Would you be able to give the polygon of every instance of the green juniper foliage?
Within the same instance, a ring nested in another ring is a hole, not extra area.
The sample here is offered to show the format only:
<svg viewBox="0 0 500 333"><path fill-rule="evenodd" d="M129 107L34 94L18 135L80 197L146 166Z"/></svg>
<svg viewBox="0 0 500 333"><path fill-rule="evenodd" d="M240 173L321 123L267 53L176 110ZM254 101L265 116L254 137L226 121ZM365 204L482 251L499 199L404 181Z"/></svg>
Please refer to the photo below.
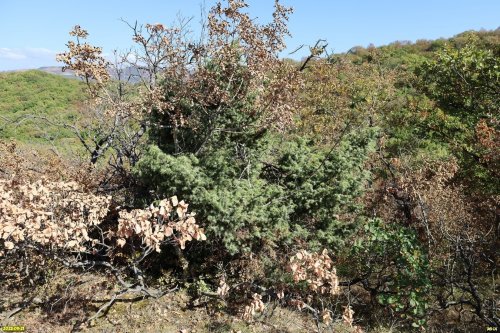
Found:
<svg viewBox="0 0 500 333"><path fill-rule="evenodd" d="M185 153L176 155L165 151L153 144L135 167L135 175L160 196L175 193L195 206L200 220L205 222L211 235L221 238L230 253L256 249L263 243L289 242L295 237L301 237L317 247L323 245L339 246L350 228L336 220L339 213L356 211L355 199L361 195L364 182L369 174L362 166L372 148L376 130L372 129L351 134L345 137L335 149L317 148L304 138L285 140L267 132L257 140L248 140L246 135L233 136L225 140L220 140L209 146L201 154Z"/></svg>

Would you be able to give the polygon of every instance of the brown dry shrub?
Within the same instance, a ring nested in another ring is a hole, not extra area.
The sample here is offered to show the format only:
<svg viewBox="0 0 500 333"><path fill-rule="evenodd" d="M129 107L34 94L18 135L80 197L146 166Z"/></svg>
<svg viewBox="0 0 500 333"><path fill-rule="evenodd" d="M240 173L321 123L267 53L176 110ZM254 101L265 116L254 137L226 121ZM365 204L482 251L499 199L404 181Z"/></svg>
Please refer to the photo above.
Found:
<svg viewBox="0 0 500 333"><path fill-rule="evenodd" d="M395 175L394 179L380 184L384 192L374 206L378 216L382 216L387 221L402 223L417 231L421 242L426 248L430 262L431 282L433 286L433 293L429 297L430 304L436 316L434 321L439 322L438 317L450 309L460 311L464 309L475 314L475 318L468 319L477 323L482 321L492 325L496 316L489 306L495 297L494 281L497 277L496 271L498 240L498 209L500 202L500 197L496 195L483 195L468 192L468 188L455 178L460 170L456 159L451 158L444 160L424 160L418 165L409 161L394 159L389 164Z"/></svg>
<svg viewBox="0 0 500 333"><path fill-rule="evenodd" d="M305 250L302 250L290 258L289 269L292 273L295 283L302 281L306 281L311 292L314 293L336 295L339 293L339 279L332 261L328 254L328 252L325 248L321 253L312 253Z"/></svg>
<svg viewBox="0 0 500 333"><path fill-rule="evenodd" d="M0 259L4 269L0 274L7 284L15 283L19 286L26 282L33 286L40 279L44 279L46 262L54 260L67 266L78 267L94 270L99 266L112 273L129 269L131 255L135 255L138 248L144 258L155 252L159 252L162 244L170 244L184 248L188 241L206 239L202 229L196 223L194 214L187 211L188 204L174 197L160 201L158 205L152 205L145 209L134 209L130 211L117 207L111 196L97 193L103 171L86 163L63 161L53 154L36 152L27 148L17 146L14 142L0 142ZM120 257L129 258L126 260L115 260ZM136 272L140 271L140 267L133 267Z"/></svg>

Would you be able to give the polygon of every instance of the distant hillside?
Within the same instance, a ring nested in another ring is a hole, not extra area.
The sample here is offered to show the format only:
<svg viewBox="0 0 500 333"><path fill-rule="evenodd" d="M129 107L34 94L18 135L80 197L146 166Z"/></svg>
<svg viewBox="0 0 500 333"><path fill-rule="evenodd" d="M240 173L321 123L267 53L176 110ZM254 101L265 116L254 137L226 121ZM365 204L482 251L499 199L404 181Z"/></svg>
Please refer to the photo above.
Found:
<svg viewBox="0 0 500 333"><path fill-rule="evenodd" d="M493 51L495 55L500 57L500 27L495 30L467 31L458 34L450 38L443 38L432 40L421 39L414 42L408 41L396 41L387 45L377 47L371 46L366 47L360 46L356 46L350 49L347 53L365 60L370 57L370 50L375 49L384 55L383 60L383 64L390 67L395 67L403 65L409 65L410 67L424 60L434 56L434 52L442 48L447 44L458 49L462 47L473 34L480 45L485 48Z"/></svg>
<svg viewBox="0 0 500 333"><path fill-rule="evenodd" d="M112 79L116 79L121 78L121 80L126 81L130 83L136 83L141 81L141 76L146 77L146 73L137 68L132 66L129 66L121 69L121 73L117 73L116 69L110 67L108 71ZM38 68L37 70L52 74L59 75L68 78L77 79L81 80L72 70L68 70L62 71L62 66L48 66Z"/></svg>
<svg viewBox="0 0 500 333"><path fill-rule="evenodd" d="M38 119L29 118L30 115L42 116L57 122L73 122L78 116L77 110L84 97L83 83L77 80L70 79L36 70L9 72L0 73L0 139L13 138L21 142L31 144L43 144L52 141L59 146L63 146L74 140L71 132L54 125L50 125Z"/></svg>
<svg viewBox="0 0 500 333"><path fill-rule="evenodd" d="M130 83L137 83L141 81L141 77L147 79L146 71L140 69L136 67L130 66L121 69L121 73L117 73L116 69L110 66L108 71L112 79L116 79L121 78L122 81L127 81ZM38 71L60 76L72 79L83 80L76 75L74 71L68 69L64 71L62 66L45 66L35 69L20 69L16 70L0 71L0 74L13 73L19 73L31 71Z"/></svg>
<svg viewBox="0 0 500 333"><path fill-rule="evenodd" d="M57 145L64 146L66 142L73 142L74 138L71 132L56 126L51 126L36 120L26 118L27 115L42 115L54 121L70 123L74 121L78 115L77 111L79 103L84 99L84 84L70 70L62 72L62 67L56 66L41 67L37 70L24 70L5 72L0 72L0 139L13 138L25 143L34 144L46 144L50 140ZM471 33L477 36L482 44L500 56L500 28L492 31L464 32L448 39L426 40L419 40L415 42L400 41L374 48L384 57L379 57L383 65L390 67L398 67L402 65L412 67L433 56L434 51L443 47L446 42L457 48L463 45ZM347 53L361 61L370 61L370 52L374 47L355 46ZM121 74L122 79L128 79L132 83L140 81L140 77L146 74L136 67L127 67ZM111 78L119 77L116 72L110 69Z"/></svg>
<svg viewBox="0 0 500 333"><path fill-rule="evenodd" d="M41 67L36 70L42 71L48 73L54 74L69 78L78 79L78 78L75 73L71 70L68 70L62 71L62 66L48 66L44 67Z"/></svg>

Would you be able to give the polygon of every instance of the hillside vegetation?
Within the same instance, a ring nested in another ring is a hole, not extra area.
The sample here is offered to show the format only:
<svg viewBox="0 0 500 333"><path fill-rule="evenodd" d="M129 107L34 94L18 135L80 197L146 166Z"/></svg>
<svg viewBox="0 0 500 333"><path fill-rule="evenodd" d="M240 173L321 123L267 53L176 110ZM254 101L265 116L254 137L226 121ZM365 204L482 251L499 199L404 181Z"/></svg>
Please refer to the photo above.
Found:
<svg viewBox="0 0 500 333"><path fill-rule="evenodd" d="M178 330L182 332L476 332L496 329L500 324L497 305L498 289L500 130L500 31L466 32L449 40L400 42L380 47L357 47L344 54L326 54L326 45L319 42L310 48L311 55L300 62L281 58L290 10L277 2L271 23L261 26L245 13L245 1L229 1L212 7L206 20L207 39L190 38L187 28L152 24L131 27L136 53L117 64L108 64L100 48L87 43L88 33L78 25L70 32L73 40L57 59L83 80L72 81L34 72L10 74L25 88L31 82L53 80L55 95L42 89L32 103L23 103L20 96L32 97L28 87L23 95L9 84L9 118L32 113L50 118L47 122L76 122L74 133L84 152L79 160L68 156L61 158L4 140L0 144L0 278L1 310L5 324L23 324L51 330L116 331ZM87 98L85 117L74 116L71 106L78 102L83 81ZM4 130L22 142L34 142L29 135L8 123ZM124 69L139 68L141 75L130 81L119 73ZM67 133L48 126L55 136Z"/></svg>
<svg viewBox="0 0 500 333"><path fill-rule="evenodd" d="M61 123L72 124L76 122L80 116L79 110L85 97L83 83L78 80L69 79L35 70L0 73L0 138L7 139L14 139L25 144L48 145L52 143L59 147L76 143L74 134L69 130L56 125Z"/></svg>

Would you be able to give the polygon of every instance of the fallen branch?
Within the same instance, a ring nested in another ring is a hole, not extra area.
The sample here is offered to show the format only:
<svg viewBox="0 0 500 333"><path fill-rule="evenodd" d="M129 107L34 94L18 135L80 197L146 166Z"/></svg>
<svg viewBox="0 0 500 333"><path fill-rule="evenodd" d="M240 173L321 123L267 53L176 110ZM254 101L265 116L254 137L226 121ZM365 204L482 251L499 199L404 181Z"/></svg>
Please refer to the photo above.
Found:
<svg viewBox="0 0 500 333"><path fill-rule="evenodd" d="M80 330L82 325L88 324L92 321L99 318L106 316L113 305L117 302L126 302L131 303L143 300L147 298L152 298L157 299L163 296L168 293L172 292L178 289L178 286L168 290L162 291L158 291L148 290L139 286L135 288L127 288L123 289L116 293L108 300L95 300L91 302L105 302L97 311L95 314L85 320L79 321L75 323L71 331L74 332ZM132 298L125 298L119 297L131 292L140 292L143 294Z"/></svg>

